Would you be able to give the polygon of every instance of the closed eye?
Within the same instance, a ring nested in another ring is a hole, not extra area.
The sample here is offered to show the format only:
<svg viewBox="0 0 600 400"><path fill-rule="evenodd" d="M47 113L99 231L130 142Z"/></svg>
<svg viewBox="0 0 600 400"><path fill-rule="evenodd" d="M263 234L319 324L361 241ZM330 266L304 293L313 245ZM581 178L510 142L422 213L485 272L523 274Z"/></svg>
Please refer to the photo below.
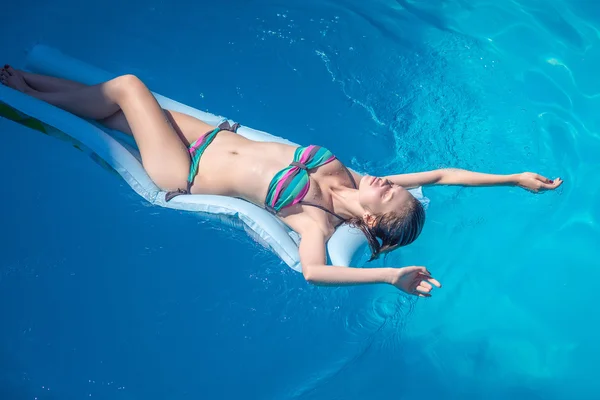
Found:
<svg viewBox="0 0 600 400"><path fill-rule="evenodd" d="M392 185L387 191L385 197L386 201L390 201L393 197L394 195L394 191Z"/></svg>

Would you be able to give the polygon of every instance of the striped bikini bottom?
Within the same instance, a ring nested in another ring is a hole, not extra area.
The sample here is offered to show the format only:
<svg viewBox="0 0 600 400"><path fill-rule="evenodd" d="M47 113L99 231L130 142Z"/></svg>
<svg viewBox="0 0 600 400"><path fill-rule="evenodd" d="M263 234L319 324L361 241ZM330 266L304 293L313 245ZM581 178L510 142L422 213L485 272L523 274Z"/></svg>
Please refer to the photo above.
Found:
<svg viewBox="0 0 600 400"><path fill-rule="evenodd" d="M236 132L240 125L236 123L232 126L228 121L224 121L213 130L206 133L201 136L189 146L188 150L191 158L190 171L188 176L186 189L179 189L166 193L165 200L167 202L179 195L186 194L191 194L190 190L198 170L198 166L202 155L206 149L212 142L218 133L223 130Z"/></svg>

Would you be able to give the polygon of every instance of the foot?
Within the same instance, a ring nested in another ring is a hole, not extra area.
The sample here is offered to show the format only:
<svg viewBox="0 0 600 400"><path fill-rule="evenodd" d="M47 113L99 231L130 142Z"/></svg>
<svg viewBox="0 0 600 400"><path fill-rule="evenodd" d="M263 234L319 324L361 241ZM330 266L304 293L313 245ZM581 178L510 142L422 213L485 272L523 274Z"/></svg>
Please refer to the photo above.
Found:
<svg viewBox="0 0 600 400"><path fill-rule="evenodd" d="M0 70L0 82L5 85L19 91L23 93L28 93L34 90L25 82L25 81L20 71L16 70L8 65L4 65L6 66Z"/></svg>

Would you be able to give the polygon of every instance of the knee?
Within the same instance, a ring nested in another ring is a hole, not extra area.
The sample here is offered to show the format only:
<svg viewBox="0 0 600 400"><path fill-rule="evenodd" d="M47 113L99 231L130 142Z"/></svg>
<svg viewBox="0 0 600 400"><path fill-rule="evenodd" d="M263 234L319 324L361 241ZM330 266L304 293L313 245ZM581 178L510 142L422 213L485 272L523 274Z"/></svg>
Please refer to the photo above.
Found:
<svg viewBox="0 0 600 400"><path fill-rule="evenodd" d="M121 85L126 86L132 86L143 85L143 83L140 78L139 79L136 75L130 74L119 75L114 81L118 81Z"/></svg>
<svg viewBox="0 0 600 400"><path fill-rule="evenodd" d="M134 95L142 91L146 91L148 90L143 82L136 76L132 74L126 74L117 77L112 80L113 87L118 96Z"/></svg>

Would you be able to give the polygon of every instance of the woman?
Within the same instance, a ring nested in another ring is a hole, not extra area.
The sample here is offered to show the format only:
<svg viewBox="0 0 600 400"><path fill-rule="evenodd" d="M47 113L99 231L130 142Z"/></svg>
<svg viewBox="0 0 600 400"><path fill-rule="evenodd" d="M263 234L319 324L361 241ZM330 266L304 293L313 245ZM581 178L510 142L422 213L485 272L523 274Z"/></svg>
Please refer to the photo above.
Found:
<svg viewBox="0 0 600 400"><path fill-rule="evenodd" d="M75 82L16 70L7 65L0 72L0 80L3 84L82 117L97 120L109 127L133 135L141 154L143 166L156 185L169 192L166 200L189 193L226 195L241 198L263 207L280 218L302 237L299 250L304 278L311 283L337 285L376 283L388 283L407 293L422 297L430 297L433 286L442 287L424 267L415 266L400 268L350 268L326 265L326 243L340 223L350 223L360 228L368 239L373 258L398 247L410 244L420 235L425 219L423 207L406 189L414 187L434 184L479 186L500 185L516 185L535 192L555 189L563 183L560 178L553 181L536 174L495 175L448 169L383 177L362 176L346 168L329 150L316 146L296 148L278 143L255 142L235 133L237 126L224 123L216 127L184 114L162 109L146 86L134 75L124 75L97 85L89 86Z"/></svg>

